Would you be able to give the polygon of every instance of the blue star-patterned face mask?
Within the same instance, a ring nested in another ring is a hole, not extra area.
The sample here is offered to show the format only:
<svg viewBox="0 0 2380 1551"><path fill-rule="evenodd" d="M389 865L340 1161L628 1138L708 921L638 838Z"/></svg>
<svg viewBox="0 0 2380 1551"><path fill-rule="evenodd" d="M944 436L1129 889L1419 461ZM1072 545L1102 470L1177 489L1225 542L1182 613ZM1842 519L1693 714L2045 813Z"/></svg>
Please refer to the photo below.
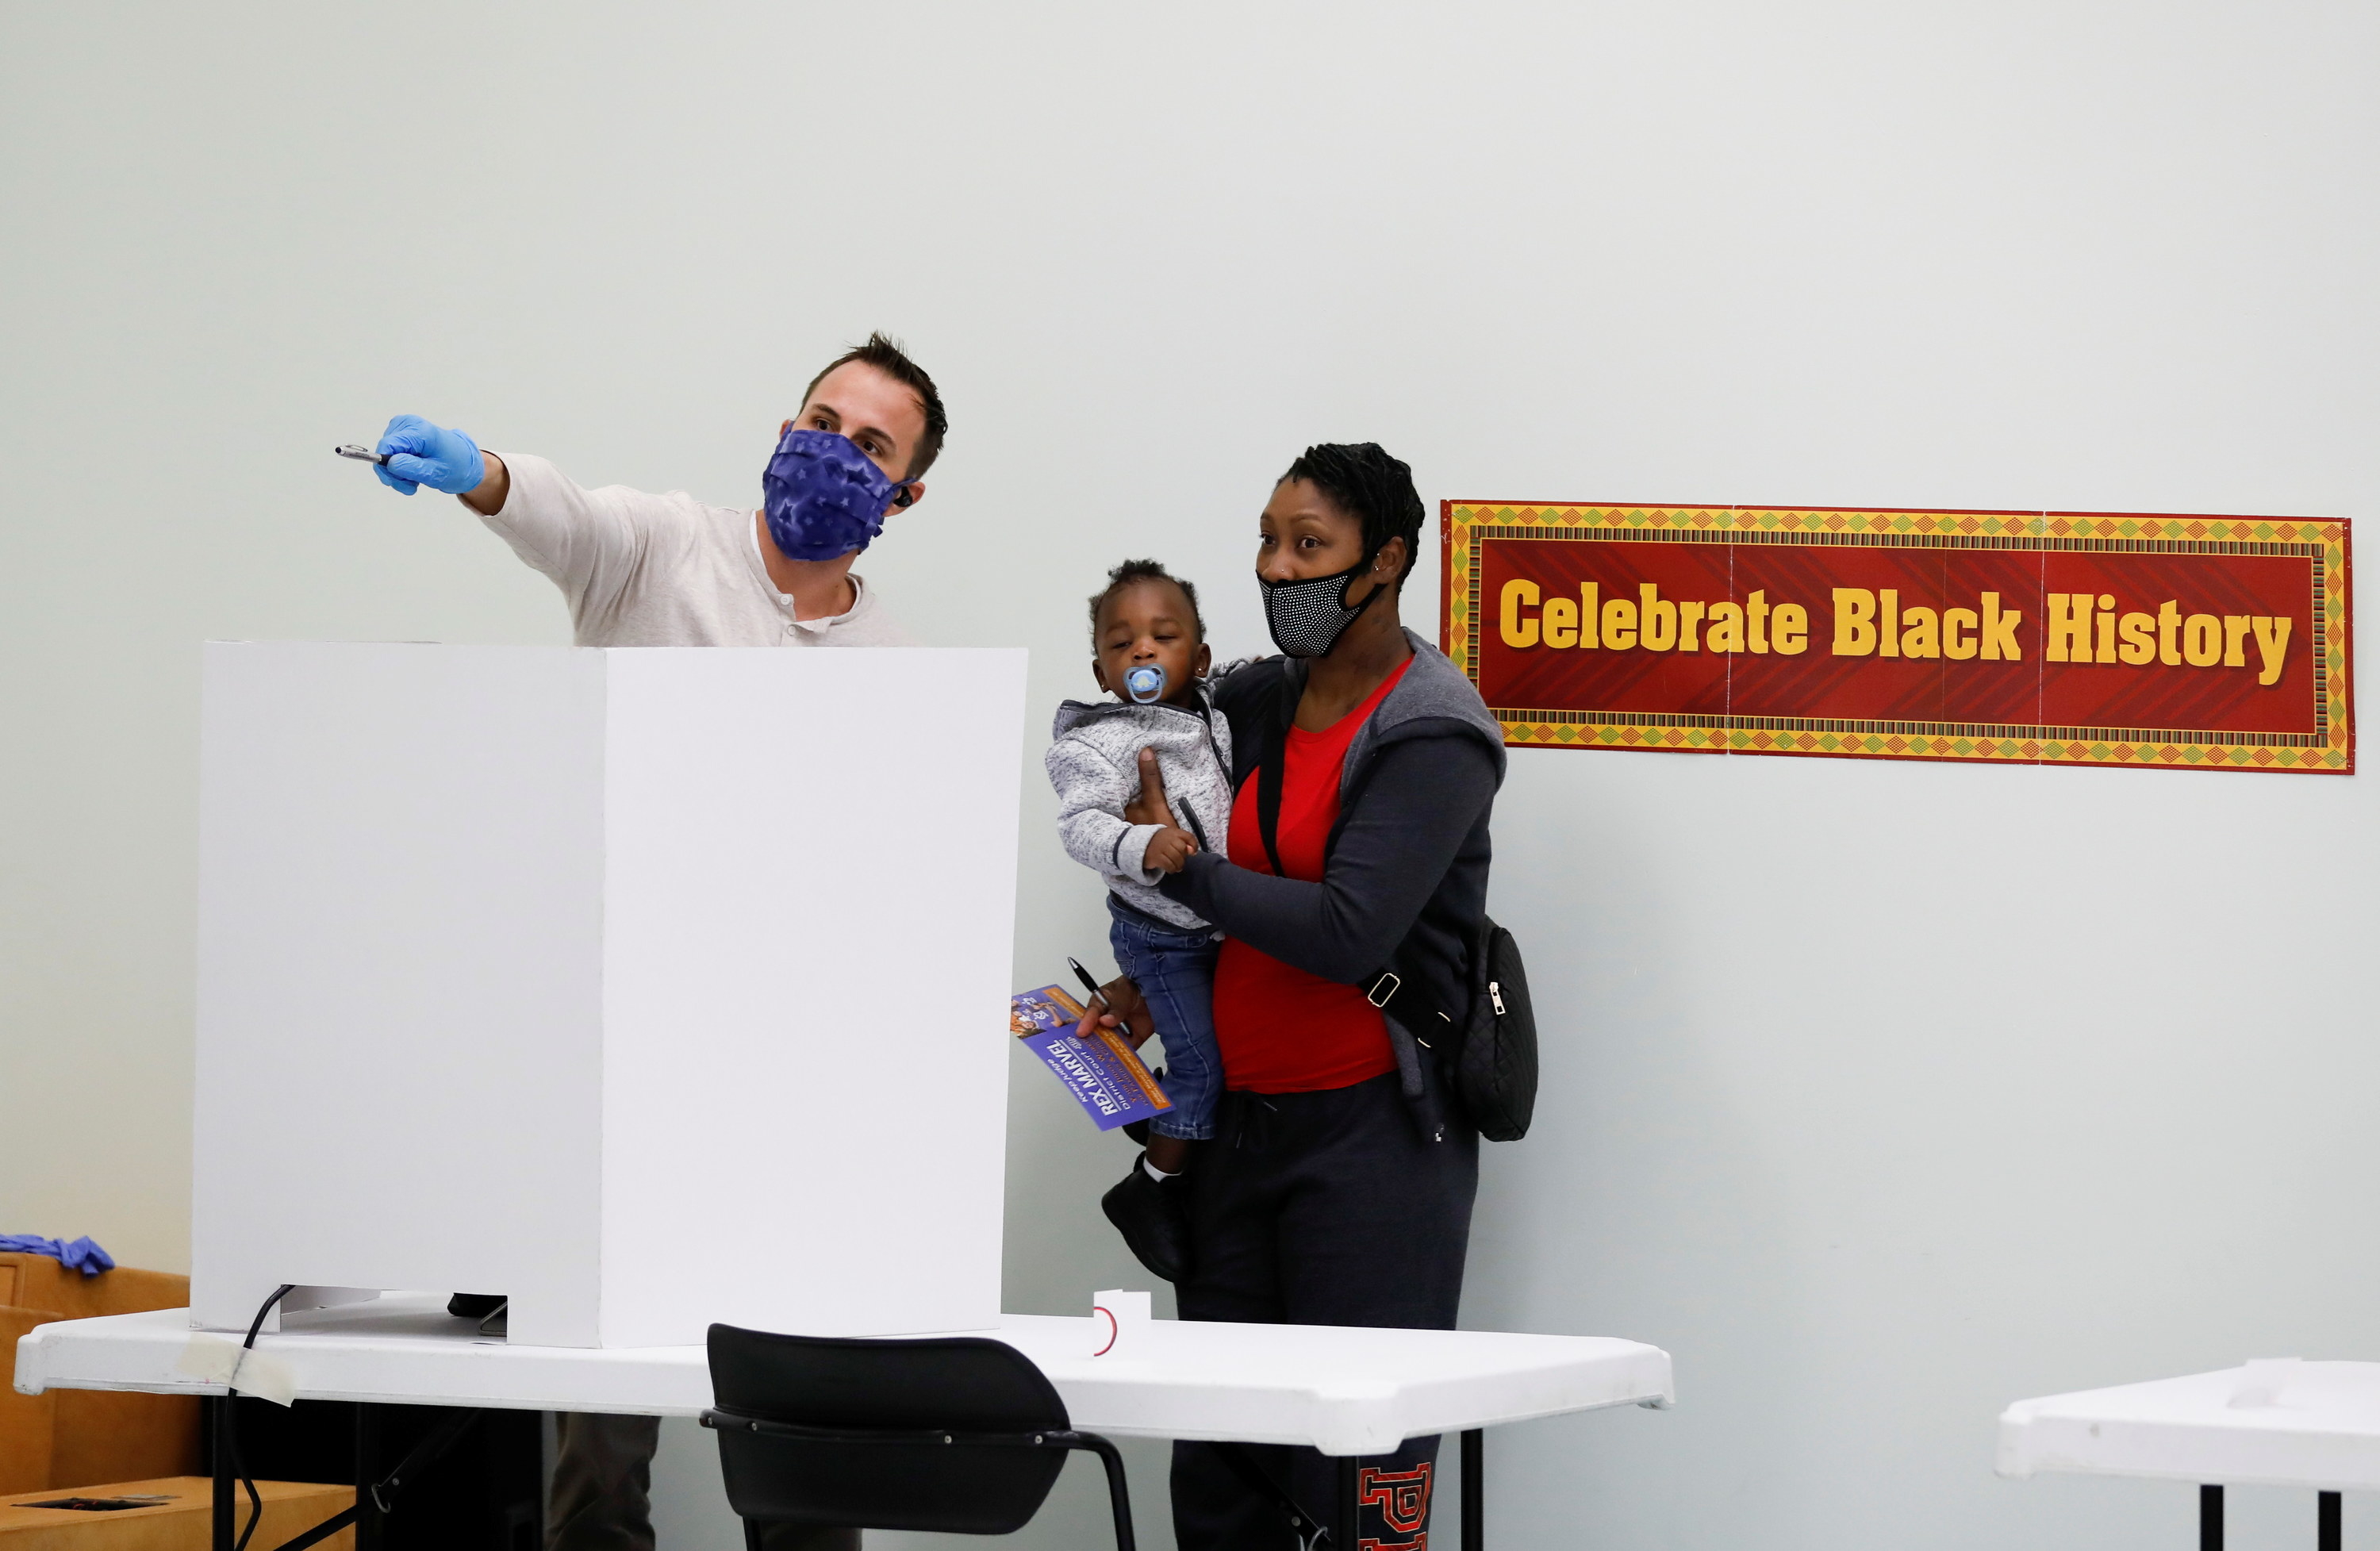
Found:
<svg viewBox="0 0 2380 1551"><path fill-rule="evenodd" d="M772 540L787 557L808 561L830 560L862 550L881 531L883 516L891 507L909 503L905 486L892 479L849 439L838 433L798 428L786 430L763 474L764 515Z"/></svg>

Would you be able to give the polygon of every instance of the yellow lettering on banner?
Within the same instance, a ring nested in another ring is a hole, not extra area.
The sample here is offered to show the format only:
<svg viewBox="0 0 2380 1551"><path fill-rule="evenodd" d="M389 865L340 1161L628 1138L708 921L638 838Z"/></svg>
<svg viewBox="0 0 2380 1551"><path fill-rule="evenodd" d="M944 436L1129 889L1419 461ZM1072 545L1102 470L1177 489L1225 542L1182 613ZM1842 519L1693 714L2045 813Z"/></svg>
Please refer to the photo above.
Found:
<svg viewBox="0 0 2380 1551"><path fill-rule="evenodd" d="M2263 664L2258 685L2267 686L2277 683L2281 674L2293 622L2290 616L2267 617L2253 616L2253 630Z"/></svg>
<svg viewBox="0 0 2380 1551"><path fill-rule="evenodd" d="M1709 611L1709 629L1706 638L1708 649L1714 653L1736 653L1745 650L1744 610L1741 604L1731 601L1720 601L1711 605Z"/></svg>
<svg viewBox="0 0 2380 1551"><path fill-rule="evenodd" d="M1801 605L1793 603L1780 603L1775 607L1772 617L1771 633L1774 648L1779 655L1800 655L1807 648L1807 611Z"/></svg>
<svg viewBox="0 0 2380 1551"><path fill-rule="evenodd" d="M1616 598L1605 601L1601 611L1601 634L1606 646L1610 649L1621 650L1632 648L1636 643L1636 605L1628 600Z"/></svg>
<svg viewBox="0 0 2380 1551"><path fill-rule="evenodd" d="M1897 588L1878 590L1879 614L1879 628L1878 655L1887 658L1900 657L1900 612Z"/></svg>
<svg viewBox="0 0 2380 1551"><path fill-rule="evenodd" d="M1706 610L1704 602L1681 600L1677 605L1679 612L1679 650L1686 652L1698 652L1697 628Z"/></svg>
<svg viewBox="0 0 2380 1551"><path fill-rule="evenodd" d="M1939 659L1939 618L1935 610L1925 606L1912 606L1902 614L1900 643L1902 654L1909 659Z"/></svg>
<svg viewBox="0 0 2380 1551"><path fill-rule="evenodd" d="M2222 661L2225 667L2245 667L2243 645L2245 637L2252 632L2253 616L2223 616L2224 645Z"/></svg>
<svg viewBox="0 0 2380 1551"><path fill-rule="evenodd" d="M2116 616L2114 612L2115 600L2112 595L2102 594L2098 600L2099 612L2095 620L2096 636L2095 659L2099 663L2111 664L2118 660L2114 644L2114 634Z"/></svg>
<svg viewBox="0 0 2380 1551"><path fill-rule="evenodd" d="M2090 639L2094 600L2090 594L2052 593L2047 595L2050 616L2046 661L2090 663L2095 660Z"/></svg>
<svg viewBox="0 0 2380 1551"><path fill-rule="evenodd" d="M1595 649L1600 648L1598 598L1600 585L1592 581L1581 584L1579 609L1579 649Z"/></svg>
<svg viewBox="0 0 2380 1551"><path fill-rule="evenodd" d="M2120 630L2123 644L2118 648L2117 655L2122 662L2131 665L2145 665L2157 656L2157 646L2155 636L2156 621L2146 612L2131 612L2121 616Z"/></svg>
<svg viewBox="0 0 2380 1551"><path fill-rule="evenodd" d="M2181 660L2177 643L2180 621L2178 601L2169 600L2159 605L2156 619L2158 661L2167 666L2180 665Z"/></svg>
<svg viewBox="0 0 2380 1551"><path fill-rule="evenodd" d="M1942 650L1943 657L1956 660L1973 660L1977 654L1977 643L1961 634L1962 629L1973 630L1979 626L1979 617L1973 611L1963 609L1946 609L1941 615Z"/></svg>
<svg viewBox="0 0 2380 1551"><path fill-rule="evenodd" d="M1874 623L1876 596L1865 588L1837 588L1832 589L1834 614L1833 656L1868 656L1876 650L1876 632Z"/></svg>
<svg viewBox="0 0 2380 1551"><path fill-rule="evenodd" d="M1769 652L1769 644L1767 634L1767 619L1770 611L1765 597L1765 590L1755 590L1747 600L1747 620L1749 631L1749 649L1754 654L1764 655Z"/></svg>
<svg viewBox="0 0 2380 1551"><path fill-rule="evenodd" d="M2194 667L2215 666L2220 660L2222 651L2220 621L2215 615L2200 613L2189 615L2182 627L2182 653L2186 662Z"/></svg>
<svg viewBox="0 0 2380 1551"><path fill-rule="evenodd" d="M1985 660L2020 660L2022 655L2014 632L2023 617L2021 612L2001 610L1998 592L1983 592L1982 658Z"/></svg>
<svg viewBox="0 0 2380 1551"><path fill-rule="evenodd" d="M1646 650L1666 651L1675 648L1678 634L1678 608L1673 601L1658 599L1657 583L1640 583L1640 645Z"/></svg>
<svg viewBox="0 0 2380 1551"><path fill-rule="evenodd" d="M1541 596L1538 585L1524 578L1515 578L1505 583L1500 595L1500 633L1502 643L1509 648L1524 648L1537 645L1539 623L1534 617L1524 619L1520 610L1537 604Z"/></svg>
<svg viewBox="0 0 2380 1551"><path fill-rule="evenodd" d="M1545 600L1541 613L1542 641L1547 648L1567 650L1575 647L1578 637L1578 604L1570 599L1558 597Z"/></svg>

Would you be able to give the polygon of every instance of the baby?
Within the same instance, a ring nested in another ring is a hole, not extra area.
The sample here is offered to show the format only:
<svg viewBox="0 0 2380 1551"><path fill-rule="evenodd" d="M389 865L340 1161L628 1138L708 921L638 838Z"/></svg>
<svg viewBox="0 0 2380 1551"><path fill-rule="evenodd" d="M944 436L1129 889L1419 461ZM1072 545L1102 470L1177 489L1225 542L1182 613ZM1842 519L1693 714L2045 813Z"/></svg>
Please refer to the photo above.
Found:
<svg viewBox="0 0 2380 1551"><path fill-rule="evenodd" d="M1111 948L1120 971L1136 983L1151 1012L1166 1058L1160 1084L1172 1107L1153 1121L1143 1157L1101 1204L1136 1257L1154 1274L1178 1282L1188 1273L1188 1224L1175 1178L1188 1165L1193 1143L1210 1137L1222 1079L1211 1017L1211 988L1220 932L1154 887L1198 849L1222 850L1232 800L1229 725L1212 714L1205 681L1211 660L1193 587L1149 560L1129 560L1111 570L1105 589L1091 600L1095 680L1112 701L1062 703L1044 765L1061 799L1060 835L1068 854L1101 875L1108 887ZM1138 792L1137 757L1144 747L1156 750L1171 810L1184 827L1127 823L1122 811Z"/></svg>

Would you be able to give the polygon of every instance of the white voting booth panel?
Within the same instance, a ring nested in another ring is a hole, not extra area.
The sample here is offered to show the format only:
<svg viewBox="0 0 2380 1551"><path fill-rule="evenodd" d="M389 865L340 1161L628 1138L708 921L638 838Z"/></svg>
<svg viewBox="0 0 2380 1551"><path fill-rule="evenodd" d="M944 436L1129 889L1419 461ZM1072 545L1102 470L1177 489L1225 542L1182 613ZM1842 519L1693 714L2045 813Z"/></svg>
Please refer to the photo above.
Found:
<svg viewBox="0 0 2380 1551"><path fill-rule="evenodd" d="M712 1320L813 1334L874 1334L990 1327L998 1316L1009 985L1026 654L1021 650L588 649L402 645L211 644L204 661L192 1323L242 1330L276 1286L506 1294L513 1343L600 1348L698 1342Z"/></svg>

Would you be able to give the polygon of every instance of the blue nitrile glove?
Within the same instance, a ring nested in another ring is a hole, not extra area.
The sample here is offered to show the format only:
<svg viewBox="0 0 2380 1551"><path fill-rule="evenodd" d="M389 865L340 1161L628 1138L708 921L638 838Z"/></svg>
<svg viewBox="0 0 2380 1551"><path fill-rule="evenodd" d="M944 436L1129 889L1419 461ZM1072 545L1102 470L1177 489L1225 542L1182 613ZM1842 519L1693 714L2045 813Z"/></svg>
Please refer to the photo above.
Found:
<svg viewBox="0 0 2380 1551"><path fill-rule="evenodd" d="M115 1262L103 1249L87 1236L67 1242L34 1235L0 1234L0 1253L20 1253L42 1254L59 1259L66 1266L89 1277L114 1268Z"/></svg>
<svg viewBox="0 0 2380 1551"><path fill-rule="evenodd" d="M393 418L374 451L389 455L387 464L373 466L382 483L409 496L421 484L446 494L462 495L478 487L485 478L485 458L475 442L463 431L442 428L416 415L399 415Z"/></svg>

